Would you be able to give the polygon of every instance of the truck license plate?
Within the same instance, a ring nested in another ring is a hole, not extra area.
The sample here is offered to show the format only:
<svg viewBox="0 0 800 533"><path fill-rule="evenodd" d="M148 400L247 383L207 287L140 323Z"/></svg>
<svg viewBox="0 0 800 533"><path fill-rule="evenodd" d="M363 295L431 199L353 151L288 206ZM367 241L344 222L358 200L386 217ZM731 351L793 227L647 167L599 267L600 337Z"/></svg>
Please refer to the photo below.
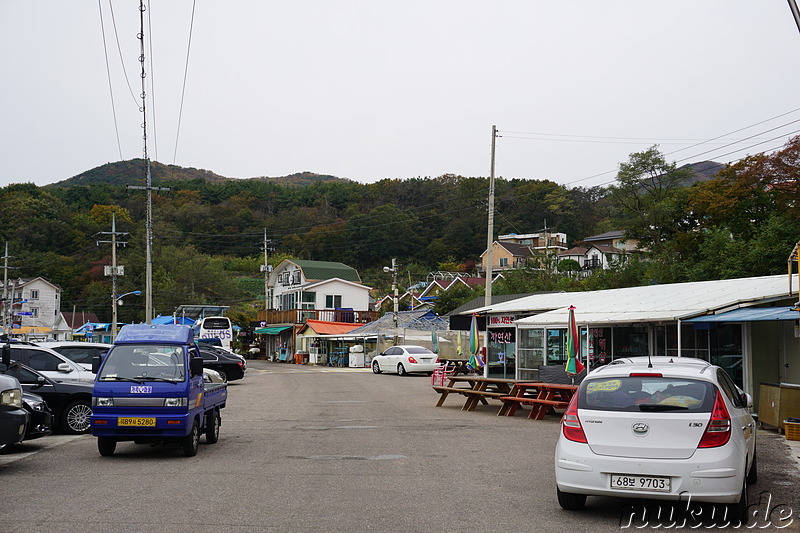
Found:
<svg viewBox="0 0 800 533"><path fill-rule="evenodd" d="M633 490L663 492L671 492L671 479L668 477L650 476L624 475L612 474L610 478L610 484L612 489L625 490Z"/></svg>
<svg viewBox="0 0 800 533"><path fill-rule="evenodd" d="M156 418L127 417L118 417L118 426L145 426L154 427L156 424Z"/></svg>

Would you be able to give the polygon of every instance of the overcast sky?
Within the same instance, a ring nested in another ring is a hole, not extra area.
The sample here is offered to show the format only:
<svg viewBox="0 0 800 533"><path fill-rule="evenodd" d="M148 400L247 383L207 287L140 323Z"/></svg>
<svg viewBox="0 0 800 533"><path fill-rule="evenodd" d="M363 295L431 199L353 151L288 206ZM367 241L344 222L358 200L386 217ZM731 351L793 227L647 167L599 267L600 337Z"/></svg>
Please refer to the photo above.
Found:
<svg viewBox="0 0 800 533"><path fill-rule="evenodd" d="M192 0L149 0L147 116L149 157L160 162L205 169L227 177L281 176L306 170L370 183L380 179L443 175L488 176L492 125L498 126L496 174L508 178L550 179L573 187L611 183L617 166L631 154L658 143L669 160L683 163L710 160L726 162L780 146L800 128L800 36L786 0L405 0L397 3L384 0L197 0L192 25ZM63 180L105 163L142 157L138 0L62 1L0 0L0 47L2 51L2 125L0 131L0 184L30 182L43 185ZM178 120L186 70L182 120Z"/></svg>

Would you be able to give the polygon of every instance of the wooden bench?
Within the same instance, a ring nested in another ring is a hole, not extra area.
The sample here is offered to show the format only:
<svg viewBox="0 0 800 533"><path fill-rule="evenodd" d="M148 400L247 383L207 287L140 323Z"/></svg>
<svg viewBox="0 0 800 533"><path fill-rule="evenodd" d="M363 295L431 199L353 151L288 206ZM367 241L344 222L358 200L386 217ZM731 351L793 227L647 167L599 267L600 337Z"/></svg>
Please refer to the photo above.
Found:
<svg viewBox="0 0 800 533"><path fill-rule="evenodd" d="M435 405L438 407L442 405L448 394L453 393L461 394L475 400L475 401L465 405L465 410L471 410L469 406L475 403L479 400L484 404L488 403L485 399L486 397L495 398L500 398L508 393L502 392L475 390L471 388L456 387L434 386L432 388L441 395L437 404Z"/></svg>

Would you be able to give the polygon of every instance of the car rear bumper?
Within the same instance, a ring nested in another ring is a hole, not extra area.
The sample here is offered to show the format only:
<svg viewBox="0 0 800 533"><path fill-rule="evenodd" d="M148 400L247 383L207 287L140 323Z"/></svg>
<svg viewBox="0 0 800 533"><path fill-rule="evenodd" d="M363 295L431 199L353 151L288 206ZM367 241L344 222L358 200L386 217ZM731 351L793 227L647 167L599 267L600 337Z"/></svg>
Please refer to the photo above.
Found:
<svg viewBox="0 0 800 533"><path fill-rule="evenodd" d="M603 456L592 453L588 445L562 439L556 448L555 461L556 482L560 491L570 493L618 497L707 502L712 503L736 503L740 497L744 474L743 460L734 445L697 451L688 459L652 459ZM611 488L611 474L669 477L670 481L670 492L662 492Z"/></svg>

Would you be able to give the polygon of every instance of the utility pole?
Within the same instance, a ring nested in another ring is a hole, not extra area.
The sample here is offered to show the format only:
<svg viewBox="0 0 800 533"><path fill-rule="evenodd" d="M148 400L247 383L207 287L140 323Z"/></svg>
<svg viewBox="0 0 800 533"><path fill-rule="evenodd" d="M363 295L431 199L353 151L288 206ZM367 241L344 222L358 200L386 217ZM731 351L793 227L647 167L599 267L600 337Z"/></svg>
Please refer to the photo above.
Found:
<svg viewBox="0 0 800 533"><path fill-rule="evenodd" d="M265 227L264 232L263 248L264 254L264 263L261 267L261 270L264 274L265 300L264 302L265 316L266 321L266 311L270 309L271 307L269 295L269 279L272 269L268 262L268 251L270 251L269 246L271 241L267 239L267 230Z"/></svg>
<svg viewBox="0 0 800 533"><path fill-rule="evenodd" d="M152 187L151 165L148 154L147 143L146 98L145 44L144 19L145 6L144 1L140 0L139 10L140 14L140 31L138 35L140 43L140 54L139 59L141 66L141 110L143 117L141 126L143 131L143 155L146 165L146 187L128 185L128 189L147 190L146 250L146 261L145 320L148 325L152 322L153 313L152 253L153 230L152 213L152 190L169 192L170 188Z"/></svg>
<svg viewBox="0 0 800 533"><path fill-rule="evenodd" d="M392 267L383 267L384 272L391 272L392 274L393 307L393 319L394 327L395 345L397 342L398 318L399 308L398 297L397 274L398 270L397 267L396 258L392 258Z"/></svg>
<svg viewBox="0 0 800 533"><path fill-rule="evenodd" d="M112 232L101 232L102 235L111 235L111 241L97 241L97 245L110 243L112 246L112 263L111 267L104 267L105 276L112 276L112 292L111 296L112 302L112 332L111 341L113 342L117 335L117 324L118 320L117 315L117 276L124 275L124 266L117 266L116 248L118 244L125 246L128 242L117 242L117 235L127 235L129 233L117 232L115 222L115 213L112 212Z"/></svg>
<svg viewBox="0 0 800 533"><path fill-rule="evenodd" d="M497 132L496 125L492 125L492 132L490 175L488 209L487 246L487 265L485 288L485 297L484 306L487 307L491 306L492 298L492 281L493 261L492 252L494 225L495 182L495 156ZM485 350L484 371L484 376L488 377L489 361L489 348L488 313L484 313L487 315L485 323L484 346Z"/></svg>
<svg viewBox="0 0 800 533"><path fill-rule="evenodd" d="M3 321L2 326L2 334L8 334L8 325L9 315L8 311L11 306L8 299L8 269L13 267L8 267L8 260L10 257L8 253L8 243L6 240L5 247L5 253L3 257L4 262L3 267L4 272L3 279L3 304L2 317ZM12 304L13 302L13 291L12 293Z"/></svg>
<svg viewBox="0 0 800 533"><path fill-rule="evenodd" d="M799 11L796 3L795 0L788 0L789 5L790 9L791 10L795 21L798 28L799 31L800 29L800 9Z"/></svg>

